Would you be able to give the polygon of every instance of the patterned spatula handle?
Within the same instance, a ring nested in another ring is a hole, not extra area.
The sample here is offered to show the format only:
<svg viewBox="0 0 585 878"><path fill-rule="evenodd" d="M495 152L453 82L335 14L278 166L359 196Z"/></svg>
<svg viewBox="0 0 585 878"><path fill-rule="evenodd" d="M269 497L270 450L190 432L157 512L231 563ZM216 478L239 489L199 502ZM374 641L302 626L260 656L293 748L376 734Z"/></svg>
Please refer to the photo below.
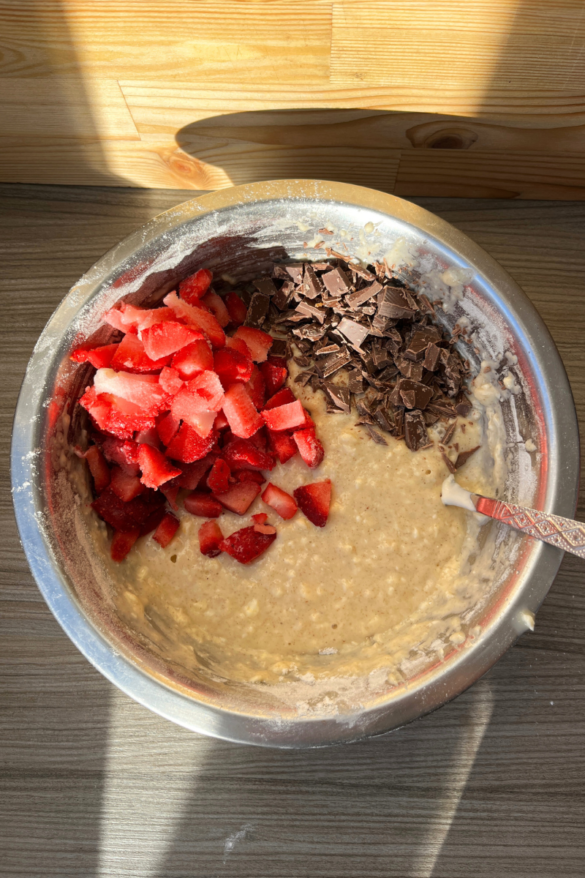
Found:
<svg viewBox="0 0 585 878"><path fill-rule="evenodd" d="M497 520L501 521L518 531L536 538L585 559L585 525L577 521L570 519L484 497L480 495L473 495L473 500L477 511Z"/></svg>

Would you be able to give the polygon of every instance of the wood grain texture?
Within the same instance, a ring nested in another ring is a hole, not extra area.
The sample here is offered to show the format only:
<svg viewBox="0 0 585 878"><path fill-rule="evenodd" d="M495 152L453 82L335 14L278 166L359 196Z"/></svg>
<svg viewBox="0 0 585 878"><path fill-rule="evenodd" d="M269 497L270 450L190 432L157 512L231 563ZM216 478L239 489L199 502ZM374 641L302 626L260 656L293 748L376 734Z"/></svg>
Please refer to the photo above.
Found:
<svg viewBox="0 0 585 878"><path fill-rule="evenodd" d="M293 175L332 178L408 195L491 196L583 199L581 162L585 154L585 0L359 0L180 0L172 5L156 0L101 0L97 5L78 0L0 0L0 181L212 189L241 182ZM526 171L525 153L538 155L538 169ZM309 109L323 114L319 125L306 116ZM565 180L576 169L574 185Z"/></svg>
<svg viewBox="0 0 585 878"><path fill-rule="evenodd" d="M479 683L443 709L388 736L355 745L310 752L278 752L227 744L193 735L155 716L109 685L73 647L50 614L32 580L17 538L9 494L8 449L13 410L27 359L44 324L68 288L105 251L153 215L185 199L185 192L106 188L0 186L0 300L4 309L0 333L3 380L0 384L0 690L0 875L9 878L214 878L219 875L240 878L498 878L581 878L585 871L585 599L582 563L567 557L537 617L535 633L525 635ZM507 268L540 310L561 352L574 392L581 429L585 428L585 301L585 204L419 198L419 202L466 232ZM585 520L583 498L577 516Z"/></svg>

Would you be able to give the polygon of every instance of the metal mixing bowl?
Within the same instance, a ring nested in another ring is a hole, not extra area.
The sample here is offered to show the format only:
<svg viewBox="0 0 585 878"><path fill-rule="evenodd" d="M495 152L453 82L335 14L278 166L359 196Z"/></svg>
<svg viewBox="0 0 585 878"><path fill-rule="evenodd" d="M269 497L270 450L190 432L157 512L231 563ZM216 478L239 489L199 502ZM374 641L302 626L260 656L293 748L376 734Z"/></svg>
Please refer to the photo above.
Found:
<svg viewBox="0 0 585 878"><path fill-rule="evenodd" d="M442 265L469 268L473 274L460 307L465 313L482 314L518 360L515 372L521 392L503 405L509 466L506 496L563 516L575 514L579 458L577 425L573 401L564 368L548 331L525 295L507 273L475 243L444 221L409 202L366 188L319 181L276 181L237 187L196 198L160 215L111 250L70 291L48 323L31 357L16 411L12 451L12 474L16 514L24 548L35 579L55 617L78 648L111 682L148 708L190 729L234 741L281 747L317 747L389 731L442 705L468 687L493 664L527 627L550 587L562 557L561 551L525 537L513 536L514 561L500 571L500 582L478 620L480 633L449 652L442 661L420 671L404 686L390 686L365 696L359 709L334 715L301 716L272 697L269 687L244 687L183 670L137 640L101 594L86 554L67 527L67 499L60 496L55 475L63 461L64 449L55 445L55 431L89 376L67 358L73 346L89 335L104 344L110 330L100 322L104 311L119 299L152 304L198 266L210 266L218 273L253 276L273 259L323 258L323 250L304 245L328 221L338 230L328 240L354 248L367 244L380 256L401 236ZM532 476L530 495L518 496L520 482L526 484L527 466ZM521 439L530 435L539 451L529 456ZM67 433L71 441L79 427L74 416ZM500 542L513 539L502 530Z"/></svg>

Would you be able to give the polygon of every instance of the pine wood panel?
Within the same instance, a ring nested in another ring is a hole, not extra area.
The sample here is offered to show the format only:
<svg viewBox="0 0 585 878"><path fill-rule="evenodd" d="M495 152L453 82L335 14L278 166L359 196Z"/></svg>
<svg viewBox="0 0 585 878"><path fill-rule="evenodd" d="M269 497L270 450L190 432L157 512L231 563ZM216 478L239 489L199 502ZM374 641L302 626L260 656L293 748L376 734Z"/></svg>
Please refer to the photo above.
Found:
<svg viewBox="0 0 585 878"><path fill-rule="evenodd" d="M43 326L68 288L101 254L152 216L186 199L185 191L169 191L0 185L0 298L2 302L0 410L0 560L0 874L5 878L205 878L224 875L239 878L502 878L581 878L585 872L585 599L582 561L567 557L537 617L535 633L525 635L481 681L448 706L390 735L355 745L310 752L277 752L228 744L196 736L155 716L114 688L77 652L48 611L31 577L17 537L9 493L8 450L13 411L26 362ZM540 310L562 354L574 392L581 428L585 428L585 301L585 204L426 198L419 202L465 231L508 269ZM578 516L585 520L584 491Z"/></svg>

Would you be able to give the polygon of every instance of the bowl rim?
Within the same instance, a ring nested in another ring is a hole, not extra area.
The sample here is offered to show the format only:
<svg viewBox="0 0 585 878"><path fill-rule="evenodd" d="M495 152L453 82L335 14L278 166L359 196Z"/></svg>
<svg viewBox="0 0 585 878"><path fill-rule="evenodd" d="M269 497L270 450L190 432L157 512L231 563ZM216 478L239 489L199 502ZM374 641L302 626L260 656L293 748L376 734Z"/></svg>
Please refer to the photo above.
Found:
<svg viewBox="0 0 585 878"><path fill-rule="evenodd" d="M193 731L234 742L276 747L318 747L384 733L436 709L458 695L485 673L527 628L526 614L535 614L552 584L564 554L559 549L535 541L521 575L522 583L497 611L497 619L472 646L460 651L441 673L441 688L418 685L391 702L399 707L399 721L388 724L389 703L386 699L357 715L342 717L301 717L280 722L268 717L255 717L200 702L146 672L119 651L95 627L68 586L66 576L52 550L42 527L42 509L36 452L40 435L39 416L43 404L42 391L55 365L56 354L48 361L47 350L57 350L66 328L120 261L179 225L209 213L252 202L308 199L349 204L380 212L412 226L435 239L470 265L502 295L509 311L525 335L542 378L538 391L546 400L549 415L545 425L551 453L544 505L545 511L573 518L576 506L579 480L579 437L575 406L564 366L549 331L525 293L495 259L454 226L418 205L376 190L344 183L312 180L278 180L243 185L197 196L156 216L109 250L69 291L48 321L29 360L14 416L11 455L12 491L18 528L31 571L51 611L69 638L102 674L130 697L162 716Z"/></svg>

